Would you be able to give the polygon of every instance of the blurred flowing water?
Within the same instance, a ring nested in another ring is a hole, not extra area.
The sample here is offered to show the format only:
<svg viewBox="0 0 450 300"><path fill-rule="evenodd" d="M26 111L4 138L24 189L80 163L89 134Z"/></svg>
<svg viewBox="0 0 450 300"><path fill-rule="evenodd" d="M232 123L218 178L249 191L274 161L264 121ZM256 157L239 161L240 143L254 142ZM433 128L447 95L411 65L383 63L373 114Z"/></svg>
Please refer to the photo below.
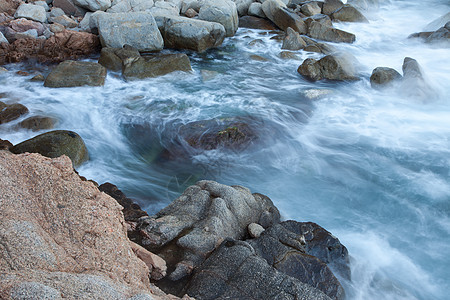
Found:
<svg viewBox="0 0 450 300"><path fill-rule="evenodd" d="M349 52L357 59L362 79L354 83L322 82L312 83L304 80L296 71L303 59L321 55L299 51L300 60L284 60L280 58L281 44L265 32L241 28L235 37L227 39L221 47L203 54L188 53L194 70L189 74L174 73L158 78L132 82L123 81L119 74L109 73L104 87L50 89L12 72L0 76L0 91L8 94L7 102L19 102L29 107L31 115L48 115L58 118L57 129L74 130L84 138L91 156L90 161L79 168L80 174L101 183L108 181L115 184L152 214L174 199L189 185L200 179L212 179L229 185L238 184L269 196L279 208L285 219L317 222L335 235L348 247L352 260L352 283L344 283L349 299L447 299L450 288L450 82L450 50L407 39L408 34L421 31L430 22L450 10L447 0L411 1L384 1L379 10L367 13L370 24L339 23L334 26L356 34L357 41L352 45L335 44L338 49ZM258 119L259 141L241 151L210 150L179 161L160 160L158 155L176 138L179 126L194 121L235 116ZM402 60L407 56L415 58L421 66L428 82L436 92L436 96L426 100L407 97L392 90L380 91L370 88L369 78L373 68L380 66L392 67L401 72ZM14 128L18 121L0 126L0 137L17 143L38 133ZM319 99L311 100L306 96L313 88L327 91ZM203 80L202 70L214 71L211 79ZM253 60L250 55L265 57L267 61ZM21 70L22 65L9 65L10 70Z"/></svg>

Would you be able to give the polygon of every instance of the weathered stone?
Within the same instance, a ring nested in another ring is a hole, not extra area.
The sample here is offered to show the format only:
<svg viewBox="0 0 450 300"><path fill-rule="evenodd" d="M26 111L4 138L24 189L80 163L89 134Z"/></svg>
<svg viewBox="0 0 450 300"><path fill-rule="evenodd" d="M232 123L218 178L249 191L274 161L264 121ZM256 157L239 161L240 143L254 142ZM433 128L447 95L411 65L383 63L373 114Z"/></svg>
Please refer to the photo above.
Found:
<svg viewBox="0 0 450 300"><path fill-rule="evenodd" d="M254 238L258 238L265 230L262 226L256 223L251 223L250 225L249 223L247 230L248 228L248 232L250 236L250 237Z"/></svg>
<svg viewBox="0 0 450 300"><path fill-rule="evenodd" d="M50 10L49 5L44 1L36 1L32 3L35 5L42 6L45 10L47 12Z"/></svg>
<svg viewBox="0 0 450 300"><path fill-rule="evenodd" d="M21 4L18 8L14 15L15 18L24 18L44 23L47 21L47 17L46 12L44 8L40 6L29 4Z"/></svg>
<svg viewBox="0 0 450 300"><path fill-rule="evenodd" d="M37 33L36 29L32 29L22 32L17 32L14 37L15 37L16 41L18 39L28 39L26 38L36 39L38 37L38 33Z"/></svg>
<svg viewBox="0 0 450 300"><path fill-rule="evenodd" d="M62 24L56 23L49 25L49 29L52 33L56 33L65 31L65 27Z"/></svg>
<svg viewBox="0 0 450 300"><path fill-rule="evenodd" d="M436 97L436 93L433 89L425 79L421 67L415 59L409 57L405 57L402 67L403 73L403 79L400 85L400 90L405 96L409 97L428 101Z"/></svg>
<svg viewBox="0 0 450 300"><path fill-rule="evenodd" d="M185 16L189 18L192 18L198 15L198 14L194 9L190 8L185 12Z"/></svg>
<svg viewBox="0 0 450 300"><path fill-rule="evenodd" d="M111 7L111 0L73 0L75 4L82 7L87 9L91 11L99 11L99 10L103 11Z"/></svg>
<svg viewBox="0 0 450 300"><path fill-rule="evenodd" d="M186 54L179 53L177 54L173 54L155 55L147 57L142 57L135 61L129 64L125 64L123 70L123 75L126 80L141 79L152 77L162 76L175 71L179 71L188 72L192 70L190 64L190 60Z"/></svg>
<svg viewBox="0 0 450 300"><path fill-rule="evenodd" d="M280 0L267 0L262 4L262 8L267 18L277 25L280 29L285 30L289 27L302 34L307 33L307 27L303 20L296 14L288 9L284 3Z"/></svg>
<svg viewBox="0 0 450 300"><path fill-rule="evenodd" d="M135 243L131 242L131 246L133 251L139 259L140 259L146 264L150 271L150 275L151 279L156 280L160 280L166 276L167 272L167 268L166 263L162 258L157 255L152 253L139 245Z"/></svg>
<svg viewBox="0 0 450 300"><path fill-rule="evenodd" d="M44 84L45 87L51 87L55 88L64 87L72 87L88 85L89 86L100 86L104 85L106 74L106 68L97 63L82 61L73 61L69 60L61 63L55 68L51 72L47 77Z"/></svg>
<svg viewBox="0 0 450 300"><path fill-rule="evenodd" d="M12 29L18 32L23 32L27 31L31 29L35 29L37 31L38 35L42 35L45 29L43 25L41 23L30 20L28 20L24 18L19 18L21 19L17 19L10 22L9 25Z"/></svg>
<svg viewBox="0 0 450 300"><path fill-rule="evenodd" d="M333 20L335 20L347 22L368 22L367 18L360 12L357 9L350 5L346 4L339 9L330 15Z"/></svg>
<svg viewBox="0 0 450 300"><path fill-rule="evenodd" d="M339 0L325 0L325 1L322 8L322 13L328 15L330 15L339 9L343 6L344 6L343 2Z"/></svg>
<svg viewBox="0 0 450 300"><path fill-rule="evenodd" d="M28 113L28 108L21 104L16 103L14 104L6 105L2 102L1 101L3 107L0 106L0 124L10 122L17 119L23 115Z"/></svg>
<svg viewBox="0 0 450 300"><path fill-rule="evenodd" d="M155 20L152 14L144 12L131 12L127 13L119 13L115 14L101 13L97 14L98 22L98 28L101 42L104 47L122 48L126 44L131 46L141 51L151 51L160 50L164 47L164 42Z"/></svg>
<svg viewBox="0 0 450 300"><path fill-rule="evenodd" d="M310 22L307 22L308 26L308 35L313 38L333 42L338 42L353 43L356 38L354 34L341 30L324 25L319 22L311 20Z"/></svg>
<svg viewBox="0 0 450 300"><path fill-rule="evenodd" d="M424 29L426 31L433 31L437 30L442 27L445 26L446 23L450 22L450 12L447 12L446 14L440 17L426 25Z"/></svg>
<svg viewBox="0 0 450 300"><path fill-rule="evenodd" d="M334 26L332 24L331 18L327 15L322 14L318 14L305 19L305 23L310 24L310 22L315 21L321 23L321 24L326 26L330 27Z"/></svg>
<svg viewBox="0 0 450 300"><path fill-rule="evenodd" d="M200 8L200 4L198 0L184 0L182 1L181 10L181 14L185 14L188 9L192 9L198 12Z"/></svg>
<svg viewBox="0 0 450 300"><path fill-rule="evenodd" d="M301 6L301 12L306 16L313 16L321 13L321 6L320 8L317 2L309 2L311 3L307 3Z"/></svg>
<svg viewBox="0 0 450 300"><path fill-rule="evenodd" d="M122 69L122 59L118 56L115 53L118 48L115 48L106 47L102 48L100 56L98 62L100 64L109 70L114 71L121 71ZM139 58L140 56L139 52L137 52L137 57Z"/></svg>
<svg viewBox="0 0 450 300"><path fill-rule="evenodd" d="M111 13L125 13L131 11L132 9L130 2L128 0L125 0L115 3L113 0L112 5L112 6L106 10L106 12Z"/></svg>
<svg viewBox="0 0 450 300"><path fill-rule="evenodd" d="M9 42L4 36L2 32L0 32L0 44L3 43L9 44Z"/></svg>
<svg viewBox="0 0 450 300"><path fill-rule="evenodd" d="M50 12L49 17L49 19L65 15L66 14L63 9L62 9L58 7L53 7Z"/></svg>
<svg viewBox="0 0 450 300"><path fill-rule="evenodd" d="M129 0L130 4L132 8L132 11L136 12L141 11L149 11L154 5L154 1L152 0Z"/></svg>
<svg viewBox="0 0 450 300"><path fill-rule="evenodd" d="M44 129L52 129L56 123L57 120L53 118L49 117L38 116L34 116L26 119L19 123L18 125L23 128L29 129L33 131L38 131Z"/></svg>
<svg viewBox="0 0 450 300"><path fill-rule="evenodd" d="M299 33L293 30L292 28L288 27L286 31L286 36L283 41L282 49L293 50L299 50L305 48L307 45L305 41L300 37Z"/></svg>
<svg viewBox="0 0 450 300"><path fill-rule="evenodd" d="M245 28L257 29L268 30L279 30L279 28L271 21L263 18L251 16L244 16L239 19L239 26Z"/></svg>
<svg viewBox="0 0 450 300"><path fill-rule="evenodd" d="M281 51L279 55L280 57L280 58L284 59L288 59L301 60L301 57L297 54L293 52L289 51L282 51L282 53Z"/></svg>
<svg viewBox="0 0 450 300"><path fill-rule="evenodd" d="M7 140L4 140L0 139L0 150L8 150L8 152L10 148L13 147L13 144ZM0 102L0 109L1 107L1 103L3 102Z"/></svg>
<svg viewBox="0 0 450 300"><path fill-rule="evenodd" d="M240 17L244 16L248 14L249 8L252 3L254 3L253 0L233 0L234 3L236 3L237 13L238 11L238 16Z"/></svg>
<svg viewBox="0 0 450 300"><path fill-rule="evenodd" d="M61 16L55 17L51 19L51 22L60 24L67 28L74 28L78 26L78 23L69 17L65 15L63 15Z"/></svg>
<svg viewBox="0 0 450 300"><path fill-rule="evenodd" d="M358 80L353 63L346 56L340 56L328 55L318 60L310 58L307 59L299 66L298 71L299 73L308 79L314 81L325 79L332 80Z"/></svg>
<svg viewBox="0 0 450 300"><path fill-rule="evenodd" d="M44 133L28 140L21 142L10 149L11 152L18 154L27 152L34 153L39 153L44 156L54 158L64 155L68 156L72 161L73 165L76 167L89 159L87 149L81 137L76 132L61 130L57 130Z"/></svg>
<svg viewBox="0 0 450 300"><path fill-rule="evenodd" d="M224 26L226 33L227 37L234 36L238 28L238 15L235 3L230 0L206 0L204 4L201 7L198 15L199 19L207 21L220 23Z"/></svg>
<svg viewBox="0 0 450 300"><path fill-rule="evenodd" d="M262 8L262 4L258 2L252 2L248 9L248 14L249 16L253 16L262 18L266 18L266 16Z"/></svg>
<svg viewBox="0 0 450 300"><path fill-rule="evenodd" d="M396 81L402 78L401 74L396 71L395 69L384 67L378 67L373 70L373 71L370 78L370 81L372 88L378 88L390 86Z"/></svg>
<svg viewBox="0 0 450 300"><path fill-rule="evenodd" d="M68 15L78 17L82 17L86 12L86 10L74 4L73 0L53 0L52 4L54 9L55 8L60 8Z"/></svg>
<svg viewBox="0 0 450 300"><path fill-rule="evenodd" d="M180 10L180 8L176 5L172 3L164 1L156 1L154 7L151 8L150 11L153 15L166 15L179 16Z"/></svg>

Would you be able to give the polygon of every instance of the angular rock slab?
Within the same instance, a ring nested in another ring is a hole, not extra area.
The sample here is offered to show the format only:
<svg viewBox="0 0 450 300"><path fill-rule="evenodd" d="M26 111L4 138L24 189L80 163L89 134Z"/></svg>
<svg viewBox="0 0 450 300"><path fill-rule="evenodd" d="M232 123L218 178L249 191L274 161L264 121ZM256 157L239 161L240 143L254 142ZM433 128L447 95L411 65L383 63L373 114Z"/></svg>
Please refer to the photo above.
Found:
<svg viewBox="0 0 450 300"><path fill-rule="evenodd" d="M17 18L24 18L39 22L44 23L47 21L47 17L45 9L42 7L37 5L27 4L24 4L20 5L15 13L14 17Z"/></svg>
<svg viewBox="0 0 450 300"><path fill-rule="evenodd" d="M303 20L296 14L288 9L284 3L280 0L266 0L262 5L263 11L267 17L269 19L281 29L286 31L289 26L296 31L301 34L307 33L307 27Z"/></svg>
<svg viewBox="0 0 450 300"><path fill-rule="evenodd" d="M235 3L229 0L206 0L204 4L201 6L198 17L202 20L219 23L223 25L225 29L227 38L228 37L234 36L238 28L238 24L239 22L237 9Z"/></svg>
<svg viewBox="0 0 450 300"><path fill-rule="evenodd" d="M299 66L298 71L299 73L308 79L314 81L325 79L332 80L358 80L352 61L345 56L340 56L328 55L318 60L310 58L307 59Z"/></svg>
<svg viewBox="0 0 450 300"><path fill-rule="evenodd" d="M18 154L27 152L32 153L39 153L44 156L51 158L59 157L62 155L66 155L71 159L74 166L78 166L89 159L88 151L82 138L76 132L61 130L57 130L44 133L28 140L21 142L10 149L11 152Z"/></svg>
<svg viewBox="0 0 450 300"><path fill-rule="evenodd" d="M131 46L140 51L157 51L162 50L164 46L164 42L155 20L151 13L143 12L130 12L126 13L97 13L96 15L99 34L103 47L121 48L126 44Z"/></svg>
<svg viewBox="0 0 450 300"><path fill-rule="evenodd" d="M308 26L308 36L317 39L333 42L339 42L352 43L356 40L356 36L353 34L345 31L330 27L321 23L316 21L311 20L307 22Z"/></svg>
<svg viewBox="0 0 450 300"><path fill-rule="evenodd" d="M69 60L61 63L54 69L51 72L47 77L44 83L44 87L51 87L55 88L64 87L75 87L88 85L89 86L100 86L104 85L107 71L103 66L97 63L81 61L73 61Z"/></svg>
<svg viewBox="0 0 450 300"><path fill-rule="evenodd" d="M168 74L172 72L179 71L188 72L192 70L191 68L190 61L187 55L183 53L177 53L179 54L174 54L156 55L148 57L142 57L135 61L131 63L124 66L122 74L126 80L141 79L152 77L156 77Z"/></svg>
<svg viewBox="0 0 450 300"><path fill-rule="evenodd" d="M402 77L400 73L399 73L394 69L386 67L378 67L373 70L373 71L370 78L370 81L372 88L379 88L391 86L396 81L401 79Z"/></svg>
<svg viewBox="0 0 450 300"><path fill-rule="evenodd" d="M366 17L359 11L354 7L350 5L346 4L339 9L333 13L331 15L331 19L346 22L362 22L367 23L368 21Z"/></svg>

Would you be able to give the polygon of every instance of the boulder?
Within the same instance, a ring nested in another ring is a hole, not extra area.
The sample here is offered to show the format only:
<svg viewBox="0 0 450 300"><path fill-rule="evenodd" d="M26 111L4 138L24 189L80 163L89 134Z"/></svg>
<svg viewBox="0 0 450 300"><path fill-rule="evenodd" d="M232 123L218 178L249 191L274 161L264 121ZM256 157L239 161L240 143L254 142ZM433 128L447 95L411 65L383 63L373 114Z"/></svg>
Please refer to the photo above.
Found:
<svg viewBox="0 0 450 300"><path fill-rule="evenodd" d="M156 1L154 5L155 6L150 9L150 12L154 15L168 15L179 16L180 11L180 7L177 6L177 5L170 2L162 1Z"/></svg>
<svg viewBox="0 0 450 300"><path fill-rule="evenodd" d="M431 22L425 26L424 30L427 31L433 31L437 30L442 27L444 27L446 23L450 22L450 11L444 15Z"/></svg>
<svg viewBox="0 0 450 300"><path fill-rule="evenodd" d="M154 1L152 0L129 0L129 2L132 8L132 11L136 12L141 11L149 11L154 5Z"/></svg>
<svg viewBox="0 0 450 300"><path fill-rule="evenodd" d="M240 17L247 15L249 11L251 4L254 3L253 0L233 0L236 4L238 15Z"/></svg>
<svg viewBox="0 0 450 300"><path fill-rule="evenodd" d="M407 38L419 38L423 40L423 41L427 43L431 43L440 46L446 47L450 47L450 20L446 25L437 30L433 32L421 32L412 34Z"/></svg>
<svg viewBox="0 0 450 300"><path fill-rule="evenodd" d="M13 144L7 140L4 140L0 139L0 150L5 150L9 151L10 148L13 147Z"/></svg>
<svg viewBox="0 0 450 300"><path fill-rule="evenodd" d="M193 297L200 299L210 300L217 299L282 299L329 300L330 298L320 291L296 279L278 271L267 263L267 261L256 254L252 246L246 242L227 239L218 248L202 265L195 273L187 289L187 293Z"/></svg>
<svg viewBox="0 0 450 300"><path fill-rule="evenodd" d="M368 22L367 18L360 12L357 9L350 5L346 4L336 11L334 12L330 15L333 20L336 20L346 22Z"/></svg>
<svg viewBox="0 0 450 300"><path fill-rule="evenodd" d="M266 16L262 8L262 4L258 2L252 2L248 9L248 14L249 16L253 16L261 18L266 18Z"/></svg>
<svg viewBox="0 0 450 300"><path fill-rule="evenodd" d="M19 32L14 35L14 37L16 40L19 39L34 39L38 38L38 34L36 30L37 29L31 29L23 32Z"/></svg>
<svg viewBox="0 0 450 300"><path fill-rule="evenodd" d="M166 54L154 55L146 57L142 57L128 64L124 64L123 71L123 75L126 80L141 79L152 77L156 77L160 76L165 75L172 72L179 71L188 72L192 70L191 68L190 61L187 55L183 53L178 53L176 54Z"/></svg>
<svg viewBox="0 0 450 300"><path fill-rule="evenodd" d="M313 38L331 42L336 42L353 43L356 38L354 34L341 30L324 25L322 23L309 19L312 21L307 22L308 26L308 36Z"/></svg>
<svg viewBox="0 0 450 300"><path fill-rule="evenodd" d="M60 157L62 155L66 155L71 159L74 166L77 167L89 159L88 152L83 140L77 133L71 131L59 130L44 133L28 140L21 142L10 149L11 152L18 154L27 152L32 153L38 153L44 156L52 158Z"/></svg>
<svg viewBox="0 0 450 300"><path fill-rule="evenodd" d="M286 32L286 36L283 41L282 49L293 50L299 50L304 48L308 45L306 43L299 34L299 33L295 31L291 28L289 27Z"/></svg>
<svg viewBox="0 0 450 300"><path fill-rule="evenodd" d="M53 9L52 10L55 8L59 8L63 10L65 14L72 16L79 17L83 17L86 12L86 10L75 4L73 0L53 0L52 5L53 5Z"/></svg>
<svg viewBox="0 0 450 300"><path fill-rule="evenodd" d="M298 71L299 73L308 79L314 81L325 79L332 80L358 80L353 64L350 59L342 55L338 56L334 55L328 55L318 60L310 58L307 59L299 66Z"/></svg>
<svg viewBox="0 0 450 300"><path fill-rule="evenodd" d="M111 7L111 0L73 0L75 4L82 7L94 12L97 11L104 11L110 7Z"/></svg>
<svg viewBox="0 0 450 300"><path fill-rule="evenodd" d="M45 9L42 7L37 5L27 4L24 3L19 6L14 15L15 18L24 18L39 22L44 23L47 21L47 17Z"/></svg>
<svg viewBox="0 0 450 300"><path fill-rule="evenodd" d="M23 128L32 130L33 131L38 131L44 129L52 129L56 123L58 121L55 119L50 117L38 116L34 116L26 119L19 123L18 125Z"/></svg>
<svg viewBox="0 0 450 300"><path fill-rule="evenodd" d="M18 6L19 7L23 2L20 0L4 0L0 1L0 13L6 13L12 16L15 12Z"/></svg>
<svg viewBox="0 0 450 300"><path fill-rule="evenodd" d="M97 63L82 61L73 61L69 60L61 63L49 73L44 83L45 87L59 88L64 87L91 86L100 86L104 85L106 74L106 68Z"/></svg>
<svg viewBox="0 0 450 300"><path fill-rule="evenodd" d="M198 12L201 6L198 0L183 0L181 6L181 14L185 14L188 9L192 9Z"/></svg>
<svg viewBox="0 0 450 300"><path fill-rule="evenodd" d="M74 28L78 26L78 24L76 21L65 15L61 15L63 16L59 16L51 18L51 22L60 24L67 28Z"/></svg>
<svg viewBox="0 0 450 300"><path fill-rule="evenodd" d="M209 254L213 252L226 238L243 239L247 234L247 226L251 223L259 223L264 227L268 227L279 221L280 216L278 210L269 198L260 194L253 194L246 188L239 186L226 186L213 181L200 181L195 185L188 187L182 195L153 217L145 217L140 219L138 228L142 233L142 245L151 251L156 251L161 257L167 261L170 273L168 277L166 287L176 292L182 289L185 282L175 282L191 274L193 269L201 264Z"/></svg>
<svg viewBox="0 0 450 300"><path fill-rule="evenodd" d="M302 60L302 58L296 53L289 51L283 51L279 53L279 57L283 59L289 59L298 60Z"/></svg>
<svg viewBox="0 0 450 300"><path fill-rule="evenodd" d="M100 56L98 63L100 64L109 70L114 71L122 71L122 69L125 64L129 64L137 60L141 57L139 51L136 49L126 45L122 48L110 48L108 47L102 48Z"/></svg>
<svg viewBox="0 0 450 300"><path fill-rule="evenodd" d="M16 103L14 104L7 105L2 102L0 102L0 124L6 123L15 120L28 113L28 108L21 104Z"/></svg>
<svg viewBox="0 0 450 300"><path fill-rule="evenodd" d="M228 37L234 36L238 28L238 14L236 4L230 0L206 0L204 4L200 7L198 18L202 20L219 23L223 25L225 29L227 38Z"/></svg>
<svg viewBox="0 0 450 300"><path fill-rule="evenodd" d="M392 86L394 82L400 80L402 77L400 73L399 73L394 69L386 67L378 67L373 70L373 71L370 78L370 81L372 88L380 88L385 87Z"/></svg>
<svg viewBox="0 0 450 300"><path fill-rule="evenodd" d="M2 32L0 32L0 44L2 43L9 44L9 42L4 36Z"/></svg>
<svg viewBox="0 0 450 300"><path fill-rule="evenodd" d="M218 23L182 17L163 16L159 17L161 22L161 30L164 38L165 48L184 49L190 49L198 52L202 52L208 49L220 46L224 40L226 32L224 26Z"/></svg>
<svg viewBox="0 0 450 300"><path fill-rule="evenodd" d="M100 13L97 14L98 29L101 43L105 47L121 48L126 44L131 46L141 51L158 51L163 49L164 42L155 20L152 14L144 12L131 12L127 13L116 13L118 14Z"/></svg>
<svg viewBox="0 0 450 300"><path fill-rule="evenodd" d="M306 16L313 16L317 14L320 14L322 10L319 6L317 2L308 2L310 3L306 3L301 6L300 11Z"/></svg>
<svg viewBox="0 0 450 300"><path fill-rule="evenodd" d="M47 5L46 1L36 1L32 3L35 5L42 6L46 11L47 13L50 9L50 8L48 4Z"/></svg>
<svg viewBox="0 0 450 300"><path fill-rule="evenodd" d="M303 20L296 14L292 11L288 9L284 3L280 0L267 0L262 4L262 8L267 18L277 25L280 29L285 30L289 27L302 34L305 34L307 31L307 27Z"/></svg>
<svg viewBox="0 0 450 300"><path fill-rule="evenodd" d="M422 69L419 64L415 59L409 57L405 57L402 67L403 73L403 78L400 85L400 90L406 97L419 99L425 101L431 100L437 96L436 93L424 77Z"/></svg>
<svg viewBox="0 0 450 300"><path fill-rule="evenodd" d="M245 28L268 30L272 31L275 30L279 30L279 28L271 21L264 18L251 16L244 16L239 19L239 26Z"/></svg>
<svg viewBox="0 0 450 300"><path fill-rule="evenodd" d="M325 1L322 8L322 13L328 15L330 15L342 7L344 4L342 1L338 0L325 0Z"/></svg>
<svg viewBox="0 0 450 300"><path fill-rule="evenodd" d="M19 19L12 20L9 24L10 28L16 31L17 32L23 32L27 31L31 29L35 29L37 31L38 35L42 35L43 34L45 29L42 23L37 22L23 18L19 18Z"/></svg>

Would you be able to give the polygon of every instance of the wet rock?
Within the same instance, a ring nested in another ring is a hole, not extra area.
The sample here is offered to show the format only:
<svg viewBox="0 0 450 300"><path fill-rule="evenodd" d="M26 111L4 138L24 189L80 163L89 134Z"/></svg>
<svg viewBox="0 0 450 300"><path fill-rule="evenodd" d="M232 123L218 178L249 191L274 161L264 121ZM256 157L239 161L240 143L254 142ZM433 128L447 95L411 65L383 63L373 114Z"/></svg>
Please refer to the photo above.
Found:
<svg viewBox="0 0 450 300"><path fill-rule="evenodd" d="M424 42L428 43L437 44L438 46L449 47L450 47L450 20L445 26L433 32L421 32L412 34L407 38L419 38L423 40Z"/></svg>
<svg viewBox="0 0 450 300"><path fill-rule="evenodd" d="M392 86L394 82L400 80L402 77L400 73L399 73L394 69L386 67L378 67L373 70L373 71L370 78L370 81L372 88L380 88L385 87Z"/></svg>
<svg viewBox="0 0 450 300"><path fill-rule="evenodd" d="M55 119L50 117L38 116L34 116L26 119L19 123L18 125L23 128L32 130L33 131L38 131L44 129L52 129L56 123L58 121Z"/></svg>
<svg viewBox="0 0 450 300"><path fill-rule="evenodd" d="M400 90L405 96L413 98L420 99L426 101L430 100L436 97L436 93L424 77L422 70L418 62L414 59L409 57L405 57L402 67L403 73L403 79L400 85Z"/></svg>
<svg viewBox="0 0 450 300"><path fill-rule="evenodd" d="M79 6L87 9L91 11L99 11L99 10L103 11L111 7L111 0L73 0L75 4Z"/></svg>
<svg viewBox="0 0 450 300"><path fill-rule="evenodd" d="M40 6L30 4L26 4L24 3L19 6L14 15L15 18L24 18L39 22L44 23L47 21L47 17L46 12L44 8Z"/></svg>
<svg viewBox="0 0 450 300"><path fill-rule="evenodd" d="M444 15L431 22L425 26L424 30L427 31L431 32L437 30L442 27L444 27L446 23L450 22L450 12L449 12Z"/></svg>
<svg viewBox="0 0 450 300"><path fill-rule="evenodd" d="M167 54L155 55L147 57L142 57L135 61L129 64L125 64L123 70L123 75L126 80L141 79L152 77L156 77L160 76L165 75L172 72L179 71L188 72L192 70L191 68L190 61L187 55L183 53L179 53L175 54Z"/></svg>
<svg viewBox="0 0 450 300"><path fill-rule="evenodd" d="M76 167L89 159L88 152L83 140L77 133L71 131L59 130L44 133L28 140L21 142L10 149L11 152L18 154L28 152L33 153L37 153L50 158L55 158L64 155L68 156L72 161L73 165Z"/></svg>
<svg viewBox="0 0 450 300"><path fill-rule="evenodd" d="M280 57L280 58L284 59L288 59L301 60L301 57L297 54L293 52L289 51L282 51L282 53L281 51L279 55Z"/></svg>
<svg viewBox="0 0 450 300"><path fill-rule="evenodd" d="M299 50L304 48L308 45L306 43L299 34L299 33L293 30L292 28L288 27L286 31L286 36L283 41L282 49L293 50Z"/></svg>
<svg viewBox="0 0 450 300"><path fill-rule="evenodd" d="M307 27L303 20L296 14L288 9L284 3L280 0L267 0L262 4L262 8L267 17L281 29L285 31L289 27L302 34L307 33Z"/></svg>
<svg viewBox="0 0 450 300"><path fill-rule="evenodd" d="M145 216L149 215L144 211L141 208L134 200L127 197L122 191L118 189L118 187L113 184L107 182L102 184L98 188L99 190L107 194L113 198L123 207L122 211L124 216L125 221L133 222L137 222L139 218Z"/></svg>
<svg viewBox="0 0 450 300"><path fill-rule="evenodd" d="M267 264L266 260L258 256L252 246L246 242L230 240L226 240L220 246L202 265L195 274L187 289L188 294L198 299L294 299L310 299L320 300L331 299L322 292L294 278L280 272Z"/></svg>
<svg viewBox="0 0 450 300"><path fill-rule="evenodd" d="M256 223L252 223L247 226L248 232L251 238L256 238L260 237L260 236L265 230L262 226Z"/></svg>
<svg viewBox="0 0 450 300"><path fill-rule="evenodd" d="M66 14L71 16L80 17L84 16L86 12L86 10L75 4L73 0L53 0L52 4L54 9L55 8L61 8L64 12Z"/></svg>
<svg viewBox="0 0 450 300"><path fill-rule="evenodd" d="M37 74L31 78L30 81L35 82L41 82L45 81L45 77L41 74Z"/></svg>
<svg viewBox="0 0 450 300"><path fill-rule="evenodd" d="M200 181L195 185L191 186L178 198L161 211L154 217L140 218L139 227L143 235L142 244L148 249L156 253L168 262L169 270L169 281L167 287L174 290L181 289L186 282L175 282L191 274L193 268L199 266L210 253L225 239L229 237L239 240L247 235L247 226L251 223L258 223L268 226L279 221L280 216L277 209L268 197L258 194L251 194L249 190L240 186L227 186L211 181Z"/></svg>
<svg viewBox="0 0 450 300"><path fill-rule="evenodd" d="M320 14L322 10L319 6L317 2L310 2L301 6L301 12L306 16L312 16L318 14Z"/></svg>
<svg viewBox="0 0 450 300"><path fill-rule="evenodd" d="M126 45L122 48L110 48L108 47L102 48L100 56L98 63L102 65L106 68L112 71L121 71L124 65L129 65L141 58L139 51L131 46Z"/></svg>
<svg viewBox="0 0 450 300"><path fill-rule="evenodd" d="M225 29L227 38L228 37L234 36L238 28L238 14L236 4L230 0L206 0L204 4L200 8L198 17L202 20L219 23L223 25Z"/></svg>
<svg viewBox="0 0 450 300"><path fill-rule="evenodd" d="M4 140L0 139L0 150L8 150L8 152L10 148L13 147L13 144L7 140ZM0 103L0 107L1 109L1 105Z"/></svg>
<svg viewBox="0 0 450 300"><path fill-rule="evenodd" d="M307 59L299 66L298 71L299 73L308 79L314 81L325 79L332 80L358 80L353 64L350 59L342 55L340 56L332 55L328 55L318 60L310 58Z"/></svg>
<svg viewBox="0 0 450 300"><path fill-rule="evenodd" d="M263 18L251 16L244 16L239 19L239 27L255 29L268 30L278 30L279 28L271 21Z"/></svg>
<svg viewBox="0 0 450 300"><path fill-rule="evenodd" d="M258 2L253 2L249 7L248 11L248 15L262 18L266 18L266 16L262 8L262 4Z"/></svg>
<svg viewBox="0 0 450 300"><path fill-rule="evenodd" d="M126 44L136 48L140 51L151 51L160 50L164 47L164 42L155 20L152 14L144 12L130 12L128 13L119 13L115 14L101 13L97 13L98 28L101 42L104 47L122 48Z"/></svg>
<svg viewBox="0 0 450 300"><path fill-rule="evenodd" d="M367 18L360 12L357 9L350 5L346 4L339 9L330 15L333 20L335 20L347 22L368 22Z"/></svg>
<svg viewBox="0 0 450 300"><path fill-rule="evenodd" d="M339 9L344 6L343 2L339 0L325 0L325 1L322 8L322 13L328 15L330 15Z"/></svg>
<svg viewBox="0 0 450 300"><path fill-rule="evenodd" d="M202 52L208 49L220 46L225 38L225 28L220 23L211 22L183 17L174 17L162 16L161 19L162 26L161 31L163 35L166 48L183 49L190 49L198 52Z"/></svg>
<svg viewBox="0 0 450 300"><path fill-rule="evenodd" d="M24 18L20 18L12 21L9 24L10 27L17 32L23 32L27 31L31 29L35 29L37 31L38 35L42 35L45 29L43 25L41 23L30 20L28 20Z"/></svg>
<svg viewBox="0 0 450 300"><path fill-rule="evenodd" d="M106 74L106 68L97 63L82 61L73 61L69 60L61 63L55 68L51 72L47 77L44 84L45 87L51 87L55 88L66 87L74 87L87 85L90 86L100 86L104 85Z"/></svg>
<svg viewBox="0 0 450 300"><path fill-rule="evenodd" d="M253 54L249 56L250 58L251 59L257 61L265 62L269 61L269 59L265 57L258 55Z"/></svg>
<svg viewBox="0 0 450 300"><path fill-rule="evenodd" d="M336 42L353 43L356 38L354 34L341 30L324 25L322 23L315 21L311 20L307 22L308 26L308 36L313 38L331 42Z"/></svg>
<svg viewBox="0 0 450 300"><path fill-rule="evenodd" d="M0 124L2 124L10 122L19 118L23 115L27 114L28 112L28 108L21 104L16 103L14 104L7 105L2 102L0 102L1 104L0 109L1 107L0 114Z"/></svg>
<svg viewBox="0 0 450 300"><path fill-rule="evenodd" d="M207 70L202 69L200 72L202 79L203 82L210 81L208 80L213 80L219 73L217 71Z"/></svg>

